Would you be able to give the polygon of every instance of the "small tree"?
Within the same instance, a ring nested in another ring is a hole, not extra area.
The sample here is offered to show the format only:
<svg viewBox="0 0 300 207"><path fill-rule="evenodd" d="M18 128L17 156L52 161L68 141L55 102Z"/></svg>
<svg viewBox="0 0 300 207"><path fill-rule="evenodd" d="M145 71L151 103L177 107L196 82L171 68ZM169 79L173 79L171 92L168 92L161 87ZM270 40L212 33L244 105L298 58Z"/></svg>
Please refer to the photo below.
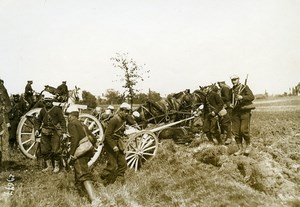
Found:
<svg viewBox="0 0 300 207"><path fill-rule="evenodd" d="M83 104L85 104L90 108L95 108L97 105L96 99L97 100L95 96L89 92L84 90L82 93L82 99L84 99L80 102Z"/></svg>
<svg viewBox="0 0 300 207"><path fill-rule="evenodd" d="M129 59L127 55L128 55L128 53L124 53L122 54L116 53L116 57L112 57L111 59L113 62L113 66L120 69L124 72L124 76L121 77L121 81L124 82L123 88L125 88L125 90L124 94L126 94L126 97L131 105L132 107L135 93L140 91L139 90L135 88L136 84L140 81L144 81L144 77L151 71L143 71L143 66L139 66L133 59ZM149 77L148 75L147 78Z"/></svg>

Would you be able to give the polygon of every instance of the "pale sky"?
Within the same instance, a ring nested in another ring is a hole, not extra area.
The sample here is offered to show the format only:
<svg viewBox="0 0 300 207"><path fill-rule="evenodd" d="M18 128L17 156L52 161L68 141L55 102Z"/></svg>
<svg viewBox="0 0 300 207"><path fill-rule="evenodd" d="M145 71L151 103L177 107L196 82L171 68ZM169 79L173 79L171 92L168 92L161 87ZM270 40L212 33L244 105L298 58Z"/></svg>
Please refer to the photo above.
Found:
<svg viewBox="0 0 300 207"><path fill-rule="evenodd" d="M110 59L117 53L126 53L140 65L145 64L144 69L150 71L149 78L137 85L137 89L147 92L149 88L164 95L190 88L192 92L199 87L219 81L224 80L231 86L229 77L234 74L239 75L242 82L249 73L248 83L254 94L264 93L266 89L271 94L281 94L285 92L289 92L289 88L300 82L300 0L294 0L109 0L0 0L0 78L5 81L5 85L9 93L23 93L27 80L33 80L33 89L40 93L44 85L58 86L62 80L66 80L70 90L77 86L97 96L111 88L122 92L123 90L117 76L123 72L114 68Z"/></svg>

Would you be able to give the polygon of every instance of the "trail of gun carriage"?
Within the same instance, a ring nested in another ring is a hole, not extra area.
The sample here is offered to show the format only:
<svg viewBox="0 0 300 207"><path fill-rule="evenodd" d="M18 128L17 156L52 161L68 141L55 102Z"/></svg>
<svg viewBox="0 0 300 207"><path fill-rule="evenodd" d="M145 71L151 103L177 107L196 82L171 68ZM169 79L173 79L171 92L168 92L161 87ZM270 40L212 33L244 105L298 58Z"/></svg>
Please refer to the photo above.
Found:
<svg viewBox="0 0 300 207"><path fill-rule="evenodd" d="M279 96L257 95L254 103L256 108L252 110L251 131L252 149L249 155L234 155L238 148L233 137L229 145L217 144L217 140L209 141L203 132L203 105L206 99L201 87L191 92L187 90L176 92L158 100L147 99L143 104L133 104L132 112L138 112L136 119L138 126L127 126L124 137L126 145L125 155L128 167L125 184L116 183L105 187L102 183L100 176L107 161L106 155L103 149L104 141L104 131L108 121L101 118L101 113L106 113L97 109L105 109L108 104L95 107L90 107L83 103L79 95L80 88L75 87L69 94L67 101L61 102L57 101L53 103L62 108L65 114L69 106L76 106L80 112L79 119L97 138L97 146L94 151L94 155L88 164L94 178L96 191L101 200L101 206L242 206L300 206L300 96L291 94ZM21 117L17 130L18 150L12 155L8 149L8 131L4 128L1 133L1 155L0 202L1 206L54 206L58 207L73 206L90 206L88 198L77 193L73 180L72 166L68 165L68 139L62 141L61 170L58 174L46 174L40 171L46 165L40 157L40 137L34 133L34 123L38 114L41 109L44 93L57 94L56 88L47 85L42 92L34 94L36 104ZM114 109L118 108L120 104L113 104Z"/></svg>

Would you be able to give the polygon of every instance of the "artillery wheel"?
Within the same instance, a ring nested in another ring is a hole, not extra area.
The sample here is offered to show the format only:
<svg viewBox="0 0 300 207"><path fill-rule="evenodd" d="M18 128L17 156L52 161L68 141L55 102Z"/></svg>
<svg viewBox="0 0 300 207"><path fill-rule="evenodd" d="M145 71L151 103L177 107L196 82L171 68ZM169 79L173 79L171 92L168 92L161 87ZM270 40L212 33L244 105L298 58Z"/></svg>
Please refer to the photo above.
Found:
<svg viewBox="0 0 300 207"><path fill-rule="evenodd" d="M101 124L97 118L89 114L83 113L79 115L79 120L87 126L88 126L89 130L97 137L97 143L99 143L99 144L94 155L88 163L88 165L89 167L93 165L99 157L103 148L104 144L104 133L103 128Z"/></svg>
<svg viewBox="0 0 300 207"><path fill-rule="evenodd" d="M154 157L156 154L158 146L158 139L156 136L153 132L144 130L145 131L140 131L129 136L129 138L127 142L126 151L126 155L125 155L127 163L128 166L136 171L142 166L144 162Z"/></svg>
<svg viewBox="0 0 300 207"><path fill-rule="evenodd" d="M29 158L33 159L37 159L37 156L39 148L39 142L40 142L39 138L36 138L34 134L34 122L38 115L41 108L36 108L27 112L21 119L18 126L17 131L17 140L19 148L24 155ZM97 142L100 143L94 155L91 159L88 164L89 166L93 165L100 155L103 147L104 135L102 126L98 120L93 115L83 113L79 115L80 121L86 125L97 138Z"/></svg>

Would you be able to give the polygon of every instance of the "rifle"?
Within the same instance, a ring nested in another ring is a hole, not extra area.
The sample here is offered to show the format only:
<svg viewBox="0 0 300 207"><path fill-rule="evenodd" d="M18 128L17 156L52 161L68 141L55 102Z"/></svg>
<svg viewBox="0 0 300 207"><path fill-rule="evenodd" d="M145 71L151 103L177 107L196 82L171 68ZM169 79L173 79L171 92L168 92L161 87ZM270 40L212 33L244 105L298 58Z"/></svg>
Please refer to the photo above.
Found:
<svg viewBox="0 0 300 207"><path fill-rule="evenodd" d="M246 87L247 85L248 75L247 73L244 84L242 87L239 87L237 94L233 93L232 96L232 101L233 107L235 107L237 103L238 102L235 98L236 95L240 95L240 94Z"/></svg>

